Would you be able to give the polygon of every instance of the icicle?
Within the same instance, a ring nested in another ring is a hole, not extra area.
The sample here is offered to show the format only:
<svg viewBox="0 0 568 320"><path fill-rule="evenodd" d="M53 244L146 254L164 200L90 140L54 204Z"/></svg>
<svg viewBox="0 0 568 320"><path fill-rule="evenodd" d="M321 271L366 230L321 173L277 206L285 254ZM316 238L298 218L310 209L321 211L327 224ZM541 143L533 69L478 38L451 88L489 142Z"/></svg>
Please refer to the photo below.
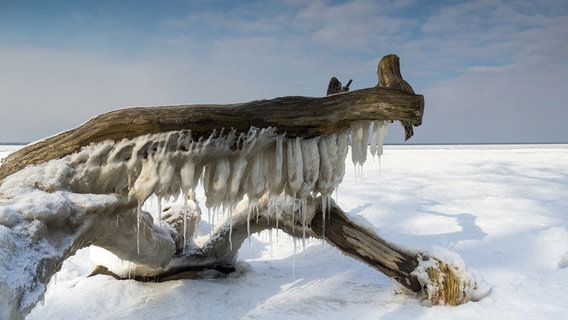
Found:
<svg viewBox="0 0 568 320"><path fill-rule="evenodd" d="M307 198L302 198L300 202L300 207L302 223L302 246L303 252L305 252L306 232L306 225L307 227L306 220L307 202Z"/></svg>
<svg viewBox="0 0 568 320"><path fill-rule="evenodd" d="M185 249L187 242L187 215L189 211L188 199L189 195L188 193L184 191L183 194L183 244L183 251L185 254Z"/></svg>
<svg viewBox="0 0 568 320"><path fill-rule="evenodd" d="M336 134L336 138L337 156L336 160L334 164L333 184L337 190L337 186L342 182L343 177L345 173L345 159L347 155L348 151L348 142L349 136L347 131ZM330 143L330 152L332 152L334 146Z"/></svg>
<svg viewBox="0 0 568 320"><path fill-rule="evenodd" d="M173 195L174 190L180 190L180 180L176 172L175 167L171 162L169 158L170 155L166 152L167 151L163 149L155 155L157 168L156 172L157 176L157 182L154 189L154 193L159 196Z"/></svg>
<svg viewBox="0 0 568 320"><path fill-rule="evenodd" d="M131 191L135 196L139 203L143 203L153 192L154 188L158 181L157 170L157 164L153 160L150 155L149 158L144 161L139 175L134 183L133 189Z"/></svg>
<svg viewBox="0 0 568 320"><path fill-rule="evenodd" d="M257 199L254 203L254 210L256 213L255 218L257 225L259 222L259 220L260 212L258 204L258 200Z"/></svg>
<svg viewBox="0 0 568 320"><path fill-rule="evenodd" d="M362 157L361 142L363 139L363 127L360 122L354 122L351 126L351 151L352 161L355 168L359 164Z"/></svg>
<svg viewBox="0 0 568 320"><path fill-rule="evenodd" d="M370 121L366 120L361 121L357 121L352 123L351 127L352 131L351 135L352 141L352 160L355 167L359 166L360 168L366 160L367 156L367 150L369 134L370 125Z"/></svg>
<svg viewBox="0 0 568 320"><path fill-rule="evenodd" d="M360 161L360 166L362 167L365 162L366 162L368 149L369 139L369 135L370 131L371 121L365 120L363 120L361 125L363 128L363 135L361 143L362 157Z"/></svg>
<svg viewBox="0 0 568 320"><path fill-rule="evenodd" d="M271 167L274 159L274 155L273 150L266 150L260 154L260 158L261 164L260 163L262 181L261 186L262 184L262 191L259 193L258 198L262 197L266 193L270 190L271 180L272 182L272 176L273 172L271 172Z"/></svg>
<svg viewBox="0 0 568 320"><path fill-rule="evenodd" d="M161 222L162 205L162 196L158 196L157 199L158 197L158 221Z"/></svg>
<svg viewBox="0 0 568 320"><path fill-rule="evenodd" d="M195 164L193 160L194 159L189 158L184 161L184 162L180 170L181 182L181 188L183 192L187 195L188 195L189 191L195 187Z"/></svg>
<svg viewBox="0 0 568 320"><path fill-rule="evenodd" d="M232 238L233 222L232 215L232 211L233 210L229 211L229 218L228 216L229 222L229 242L230 250L231 252L233 248L232 243ZM249 233L249 237L250 235L250 227L247 222L247 230Z"/></svg>
<svg viewBox="0 0 568 320"><path fill-rule="evenodd" d="M264 166L264 156L262 153L258 153L253 156L250 163L250 166L247 171L249 176L248 181L247 188L246 188L249 199L253 199L257 200L263 195L266 189L266 182Z"/></svg>
<svg viewBox="0 0 568 320"><path fill-rule="evenodd" d="M216 203L213 187L213 182L215 173L216 165L214 162L209 162L205 167L204 174L202 179L203 187L206 198L205 204L206 208L211 209ZM208 212L208 218L210 215Z"/></svg>
<svg viewBox="0 0 568 320"><path fill-rule="evenodd" d="M231 169L230 167L231 174L228 193L231 198L230 202L234 205L237 200L243 197L241 194L245 188L240 186L243 185L246 180L244 176L247 165L247 159L243 156L239 156L230 162Z"/></svg>
<svg viewBox="0 0 568 320"><path fill-rule="evenodd" d="M322 211L321 209L322 219L322 243L325 243L325 232L326 218L329 209L330 195L327 195L323 196L322 194L321 198L322 204L321 203Z"/></svg>
<svg viewBox="0 0 568 320"><path fill-rule="evenodd" d="M372 157L373 155L374 158L377 153L378 142L379 136L379 129L380 125L381 125L379 120L374 120L372 126L373 127L372 131L370 143L370 150Z"/></svg>
<svg viewBox="0 0 568 320"><path fill-rule="evenodd" d="M246 158L239 156L234 158L229 162L230 166L230 176L228 180L228 187L226 199L229 204L229 241L231 251L232 249L232 230L233 226L232 213L236 205L237 199L242 198L241 192L241 185L245 179L243 177L247 163Z"/></svg>
<svg viewBox="0 0 568 320"><path fill-rule="evenodd" d="M380 157L383 153L383 145L384 139L387 133L388 129L388 125L386 121L381 121L380 126L380 130L379 137L377 142L378 146L378 149L377 154L380 160Z"/></svg>
<svg viewBox="0 0 568 320"><path fill-rule="evenodd" d="M333 185L332 181L333 177L333 163L335 160L331 158L337 155L336 154L332 155L328 149L328 141L331 140L330 137L320 138L318 145L319 149L319 157L320 161L319 168L319 174L316 186L315 193L319 192L323 196L330 194L333 190ZM335 143L335 153L337 152ZM335 140L335 137L332 138Z"/></svg>
<svg viewBox="0 0 568 320"><path fill-rule="evenodd" d="M250 229L251 213L254 207L254 205L250 202L256 202L256 199L249 199L249 206L247 212L247 233L249 241L250 241Z"/></svg>
<svg viewBox="0 0 568 320"><path fill-rule="evenodd" d="M281 193L283 188L284 182L285 180L283 176L284 162L284 151L283 149L284 137L280 135L276 137L275 143L275 147L273 157L273 161L269 161L269 167L268 169L269 173L268 177L270 178L269 183L269 191L274 195Z"/></svg>
<svg viewBox="0 0 568 320"><path fill-rule="evenodd" d="M299 191L299 195L300 199L304 199L311 195L311 193L315 188L319 176L320 156L318 145L319 138L315 138L313 139L307 139L301 141L302 155L302 160L303 166L302 170L303 174L303 182L301 187Z"/></svg>
<svg viewBox="0 0 568 320"><path fill-rule="evenodd" d="M296 195L295 193L292 199L293 200L292 213L292 233L296 232L295 231L295 221L296 203L297 203L296 199Z"/></svg>
<svg viewBox="0 0 568 320"><path fill-rule="evenodd" d="M140 227L142 216L142 205L139 201L138 203L137 208L137 254L140 254Z"/></svg>
<svg viewBox="0 0 568 320"><path fill-rule="evenodd" d="M275 199L275 204L274 211L275 209L276 229L276 241L278 245L279 233L279 223L281 212L280 201L276 201ZM285 193L284 196L285 197L286 197ZM279 197L278 200L280 200Z"/></svg>
<svg viewBox="0 0 568 320"><path fill-rule="evenodd" d="M218 206L222 204L226 204L225 199L231 198L227 196L228 186L228 181L230 174L230 161L226 158L217 159L215 172L212 183L212 188L214 195L215 205Z"/></svg>
<svg viewBox="0 0 568 320"><path fill-rule="evenodd" d="M296 195L300 189L304 180L303 175L303 162L301 144L301 138L294 139L287 140L287 172L288 176L287 191L288 194L294 197L294 201L296 196Z"/></svg>

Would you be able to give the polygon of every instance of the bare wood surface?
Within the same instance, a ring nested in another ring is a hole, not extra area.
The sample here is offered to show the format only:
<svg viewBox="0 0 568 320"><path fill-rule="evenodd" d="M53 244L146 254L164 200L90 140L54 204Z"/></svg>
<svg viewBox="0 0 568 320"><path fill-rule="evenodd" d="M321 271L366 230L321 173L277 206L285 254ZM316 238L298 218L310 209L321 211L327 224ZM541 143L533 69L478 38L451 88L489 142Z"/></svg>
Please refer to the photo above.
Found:
<svg viewBox="0 0 568 320"><path fill-rule="evenodd" d="M337 205L333 203L324 221L321 214L316 214L310 224L314 233L321 237L347 255L360 261L378 270L407 288L414 292L419 292L423 289L417 278L411 274L418 265L418 258L417 254L393 244L383 239L376 233L355 223L349 219L344 211ZM317 210L321 211L321 207Z"/></svg>
<svg viewBox="0 0 568 320"><path fill-rule="evenodd" d="M342 84L335 76L331 78L329 83L328 86L326 94L328 96L330 95L349 91L349 88L353 80L349 80L347 84L343 87Z"/></svg>
<svg viewBox="0 0 568 320"><path fill-rule="evenodd" d="M384 88L391 88L405 92L415 94L412 88L403 78L400 71L400 64L398 56L392 54L384 57L380 61L378 67L377 74L379 82L378 86Z"/></svg>

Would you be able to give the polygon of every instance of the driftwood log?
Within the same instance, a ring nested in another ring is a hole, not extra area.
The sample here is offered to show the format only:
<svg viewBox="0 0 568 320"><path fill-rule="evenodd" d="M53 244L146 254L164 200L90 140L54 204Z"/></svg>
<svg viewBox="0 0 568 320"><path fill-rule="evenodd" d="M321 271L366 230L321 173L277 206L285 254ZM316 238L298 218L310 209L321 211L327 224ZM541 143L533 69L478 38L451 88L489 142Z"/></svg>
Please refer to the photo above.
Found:
<svg viewBox="0 0 568 320"><path fill-rule="evenodd" d="M416 95L400 75L398 57L394 55L387 55L380 61L378 72L379 84L374 87L323 97L310 97L292 96L227 105L190 105L151 107L140 107L121 109L97 116L79 127L42 140L21 149L8 156L0 168L0 183L7 176L29 165L38 164L70 154L89 144L109 140L128 139L145 134L190 129L196 138L200 135L206 136L222 128L232 128L244 133L251 127L263 128L272 126L288 137L300 137L307 138L331 134L348 128L353 121L378 119L395 121L399 119L405 128L405 139L412 137L412 126L421 126L424 107L424 99L422 95Z"/></svg>
<svg viewBox="0 0 568 320"><path fill-rule="evenodd" d="M277 213L263 200L257 204L257 215L252 219L246 210L236 208L230 228L226 225L218 228L213 240L201 247L186 249L186 242L179 246L180 223L178 218L170 221L177 236L159 231L151 219L140 213L140 203L122 191L108 194L108 186L95 204L85 207L84 198L100 196L88 188L96 183L84 169L65 174L73 174L72 178L59 181L61 187L71 193L62 200L55 190L40 190L40 194L57 206L64 200L70 213L60 221L49 220L31 236L14 229L13 239L26 235L30 239L11 240L13 245L23 244L32 254L15 250L8 254L31 258L27 267L29 285L12 287L0 277L0 291L14 292L10 301L0 301L0 310L16 319L24 317L41 297L49 280L61 267L64 260L83 247L95 244L108 249L122 258L140 264L147 269L153 270L151 277L138 276L139 280L167 280L189 271L207 268L230 271L240 245L253 232L277 227L297 237L308 236L324 239L345 253L377 269L411 291L428 295L434 303L460 304L469 300L451 269L447 267L442 279L446 288L441 292L432 292L414 272L424 258L418 253L400 248L383 240L375 233L352 222L339 206L332 202L327 208L323 208L321 199L312 199L305 212L306 221L298 221L299 215L294 213L295 204L282 207L282 214L292 216L275 225ZM272 127L288 138L311 138L328 135L347 129L353 121L366 120L400 121L405 129L405 139L413 135L412 127L421 125L424 106L424 97L416 94L400 74L398 56L388 55L380 61L378 69L379 84L375 87L348 92L349 87L330 83L327 97L286 97L226 105L192 105L130 108L110 112L94 118L81 126L27 146L7 157L0 168L0 199L12 203L18 199L18 194L1 194L9 176L26 168L77 153L84 147L94 143L132 139L143 135L191 129L193 139L208 138L224 128L244 132L252 127L261 128ZM127 147L113 154L87 155L74 165L78 166L89 157L97 159L128 161L135 158L132 149ZM3 224L9 228L25 223L33 223L32 218L13 218ZM60 255L42 254L46 243L59 250ZM35 290L32 298L25 292L31 288ZM132 232L132 226L137 224L139 232ZM450 288L454 288L459 288L453 293L445 292Z"/></svg>

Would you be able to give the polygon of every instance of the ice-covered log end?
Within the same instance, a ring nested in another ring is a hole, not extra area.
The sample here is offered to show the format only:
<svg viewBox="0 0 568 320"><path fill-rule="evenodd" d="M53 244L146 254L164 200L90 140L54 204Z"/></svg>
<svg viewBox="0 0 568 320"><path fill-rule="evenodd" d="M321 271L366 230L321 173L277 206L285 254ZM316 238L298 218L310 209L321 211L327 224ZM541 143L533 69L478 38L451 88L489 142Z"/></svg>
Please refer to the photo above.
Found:
<svg viewBox="0 0 568 320"><path fill-rule="evenodd" d="M416 293L422 304L429 306L438 305L457 306L471 301L475 302L480 300L489 295L491 290L490 286L476 270L466 267L465 263L459 255L446 249L439 247L435 247L427 252L418 253L418 265L411 274L418 279L422 287L421 291Z"/></svg>

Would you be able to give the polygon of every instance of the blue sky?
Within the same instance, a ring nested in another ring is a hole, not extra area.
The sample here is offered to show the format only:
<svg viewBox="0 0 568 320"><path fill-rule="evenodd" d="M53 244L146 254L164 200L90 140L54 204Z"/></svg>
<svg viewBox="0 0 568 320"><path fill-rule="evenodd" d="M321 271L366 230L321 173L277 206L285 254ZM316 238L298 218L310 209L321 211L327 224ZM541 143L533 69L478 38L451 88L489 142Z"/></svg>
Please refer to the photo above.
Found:
<svg viewBox="0 0 568 320"><path fill-rule="evenodd" d="M403 75L417 93L425 95L426 109L423 125L415 130L414 143L568 142L566 91L568 87L568 2L561 0L525 1L521 0L437 1L404 0L392 1L322 1L312 0L250 1L30 1L2 0L0 4L0 142L33 141L77 126L98 114L119 108L138 106L201 103L229 103L291 95L322 96L330 77L335 75L344 82L353 78L352 90L376 85L376 64L383 55L394 53L400 56ZM387 142L398 143L403 141L402 130L393 124Z"/></svg>

